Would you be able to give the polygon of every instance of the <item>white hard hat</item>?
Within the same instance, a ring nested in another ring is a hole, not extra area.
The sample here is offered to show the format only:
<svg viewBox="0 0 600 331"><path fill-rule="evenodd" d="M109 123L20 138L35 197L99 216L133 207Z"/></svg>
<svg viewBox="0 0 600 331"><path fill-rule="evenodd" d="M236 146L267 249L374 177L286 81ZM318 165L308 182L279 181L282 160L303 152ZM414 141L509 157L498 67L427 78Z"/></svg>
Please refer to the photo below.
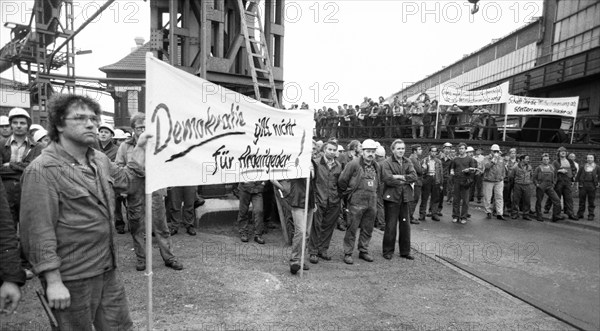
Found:
<svg viewBox="0 0 600 331"><path fill-rule="evenodd" d="M25 109L20 108L16 107L18 108L12 108L9 112L9 116L8 114L9 120L9 121L12 120L13 117L20 116L27 117L25 118L31 119L31 118L29 114Z"/></svg>
<svg viewBox="0 0 600 331"><path fill-rule="evenodd" d="M468 146L466 150L466 152L474 152L474 151L473 147L469 146Z"/></svg>
<svg viewBox="0 0 600 331"><path fill-rule="evenodd" d="M126 139L127 137L124 131L120 129L115 129L114 132L114 139Z"/></svg>
<svg viewBox="0 0 600 331"><path fill-rule="evenodd" d="M43 130L44 128L44 127L38 124L32 124L29 129L29 131L38 130Z"/></svg>
<svg viewBox="0 0 600 331"><path fill-rule="evenodd" d="M375 154L378 156L384 157L386 153L384 147L380 145L380 146L377 147Z"/></svg>
<svg viewBox="0 0 600 331"><path fill-rule="evenodd" d="M338 151L340 152L344 151L344 147L342 145L338 145Z"/></svg>
<svg viewBox="0 0 600 331"><path fill-rule="evenodd" d="M115 131L112 125L107 123L103 123L105 124L101 124L98 128L99 131L101 129L104 128L108 130L111 131L112 134L115 135Z"/></svg>
<svg viewBox="0 0 600 331"><path fill-rule="evenodd" d="M43 128L41 128L35 132L33 136L33 140L36 142L39 142L43 137L47 136L48 132L48 131Z"/></svg>
<svg viewBox="0 0 600 331"><path fill-rule="evenodd" d="M125 132L125 136L126 138L130 138L131 137L131 133L127 132Z"/></svg>
<svg viewBox="0 0 600 331"><path fill-rule="evenodd" d="M499 145L495 144L494 143L491 147L491 151L500 151L500 149Z"/></svg>
<svg viewBox="0 0 600 331"><path fill-rule="evenodd" d="M452 147L452 144L450 142L446 142L443 146L444 147Z"/></svg>
<svg viewBox="0 0 600 331"><path fill-rule="evenodd" d="M10 125L9 119L8 116L0 116L0 126L3 126Z"/></svg>
<svg viewBox="0 0 600 331"><path fill-rule="evenodd" d="M370 139L367 139L363 141L362 145L362 149L375 149L378 147L376 142L374 140Z"/></svg>

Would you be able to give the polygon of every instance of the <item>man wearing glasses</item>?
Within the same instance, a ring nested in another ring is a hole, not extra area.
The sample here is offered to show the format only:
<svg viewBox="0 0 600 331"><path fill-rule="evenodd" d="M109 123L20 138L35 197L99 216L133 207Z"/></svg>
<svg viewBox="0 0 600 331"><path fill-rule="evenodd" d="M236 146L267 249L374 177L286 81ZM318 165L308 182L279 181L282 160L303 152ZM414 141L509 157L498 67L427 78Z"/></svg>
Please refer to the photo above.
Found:
<svg viewBox="0 0 600 331"><path fill-rule="evenodd" d="M101 110L99 104L88 96L68 95L55 95L48 104L49 136L52 141L34 161L24 170L22 184L22 207L20 215L23 250L27 255L35 273L39 275L48 301L61 330L91 330L93 326L97 330L129 330L133 328L124 287L117 272L117 254L113 231L115 194L114 189L126 190L132 182L144 175L144 147L148 137L141 135L131 150L130 160L126 166L117 166L104 154L90 147L96 140Z"/></svg>
<svg viewBox="0 0 600 331"><path fill-rule="evenodd" d="M145 231L145 177L137 178L131 183L127 198L127 216L134 245L134 250L137 258L136 271L144 271L146 268L145 257L146 256L144 235ZM167 267L177 270L183 269L183 265L179 262L173 254L171 248L170 232L166 220L166 213L164 199L166 195L166 189L161 189L152 193L152 215L153 231L156 236L156 240L158 244L160 253ZM132 116L130 121L134 134L131 138L120 145L117 153L116 162L118 166L124 166L132 161L133 154L139 139L145 130L145 114L140 112Z"/></svg>

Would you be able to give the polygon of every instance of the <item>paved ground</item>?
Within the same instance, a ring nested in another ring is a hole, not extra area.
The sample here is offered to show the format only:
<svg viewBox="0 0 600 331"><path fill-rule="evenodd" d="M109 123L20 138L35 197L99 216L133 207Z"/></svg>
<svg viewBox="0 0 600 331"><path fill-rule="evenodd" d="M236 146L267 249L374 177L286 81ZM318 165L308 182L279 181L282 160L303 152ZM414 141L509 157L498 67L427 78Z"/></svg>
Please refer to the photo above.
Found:
<svg viewBox="0 0 600 331"><path fill-rule="evenodd" d="M413 246L422 252L451 259L476 271L486 278L546 306L564 314L588 329L600 330L600 232L598 232L598 221L572 221L555 223L547 222L542 223L535 221L486 219L485 213L479 204L471 204L471 221L465 225L450 223L450 207L446 203L442 222L428 221L412 227Z"/></svg>
<svg viewBox="0 0 600 331"><path fill-rule="evenodd" d="M267 245L242 244L232 226L233 218L222 213L219 222L208 222L200 227L198 237L181 234L173 237L174 250L186 267L179 273L165 268L155 247L154 254L154 321L156 330L463 330L568 330L573 328L538 309L438 259L415 253L416 260L409 261L395 257L390 262L381 257L382 232L374 232L371 249L376 261L369 263L359 260L352 266L343 264L341 246L343 233L335 230L331 251L335 258L312 266L303 279L290 274L288 266L289 247L284 244L280 230L275 230L266 235ZM580 319L594 324L592 313L598 311L598 232L563 224L486 221L480 211L474 211L473 222L464 226L450 223L447 215L441 223L428 222L413 227L413 246L427 255L441 255L470 266L490 277L495 277ZM130 234L117 235L120 270L126 289L134 322L140 330L145 328L146 308L146 279L143 273L135 271ZM16 316L0 316L0 330L48 330L46 319L32 291L40 285L35 280L24 287L24 299Z"/></svg>

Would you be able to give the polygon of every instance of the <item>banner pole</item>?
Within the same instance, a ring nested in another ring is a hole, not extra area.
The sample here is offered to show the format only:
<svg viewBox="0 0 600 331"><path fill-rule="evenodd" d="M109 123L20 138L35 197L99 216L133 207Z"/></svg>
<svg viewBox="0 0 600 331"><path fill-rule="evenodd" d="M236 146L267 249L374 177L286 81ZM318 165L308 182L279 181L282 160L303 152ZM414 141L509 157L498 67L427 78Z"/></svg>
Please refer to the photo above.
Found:
<svg viewBox="0 0 600 331"><path fill-rule="evenodd" d="M437 133L438 133L439 115L439 108L440 110L439 104L436 108L436 122L434 135L434 139L438 139ZM440 137L441 139L441 136Z"/></svg>
<svg viewBox="0 0 600 331"><path fill-rule="evenodd" d="M308 225L308 209L309 201L310 179L310 172L309 175L306 179L305 201L304 212L304 228L302 232L302 238L300 268L300 277L302 278L303 276L304 264L305 255L306 237L306 233Z"/></svg>
<svg viewBox="0 0 600 331"><path fill-rule="evenodd" d="M506 141L506 133L507 121L507 117L508 115L505 109L504 127L503 134L503 141Z"/></svg>
<svg viewBox="0 0 600 331"><path fill-rule="evenodd" d="M152 309L153 311L152 300L152 274L153 276L152 267L152 193L146 193L145 214L146 212L145 226L146 248L146 276L148 277L147 310L147 330L149 331L153 329L153 316Z"/></svg>
<svg viewBox="0 0 600 331"><path fill-rule="evenodd" d="M576 122L577 112L575 112L575 116L573 118L573 125L571 139L570 144L573 144L574 134Z"/></svg>

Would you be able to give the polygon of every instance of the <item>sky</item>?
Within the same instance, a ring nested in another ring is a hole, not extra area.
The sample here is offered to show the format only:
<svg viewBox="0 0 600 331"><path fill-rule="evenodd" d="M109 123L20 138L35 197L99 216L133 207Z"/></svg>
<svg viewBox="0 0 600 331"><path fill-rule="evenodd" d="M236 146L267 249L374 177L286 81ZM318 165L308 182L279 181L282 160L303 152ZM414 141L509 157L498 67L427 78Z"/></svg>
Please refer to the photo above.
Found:
<svg viewBox="0 0 600 331"><path fill-rule="evenodd" d="M284 71L285 86L283 103L287 105L305 102L312 108L335 107L340 103L359 104L365 96L375 99L380 96L386 97L450 64L525 25L533 18L542 15L543 2L539 0L523 0L479 1L480 11L474 15L469 14L473 6L466 1L385 1L361 0L331 1L298 0L285 2ZM79 50L92 50L91 54L76 56L76 75L91 77L106 77L98 68L115 62L126 56L135 45L134 38L142 37L148 42L150 34L150 1L134 0L117 0L75 38L75 48ZM21 1L1 0L0 5L0 45L4 45L10 38L10 29L3 27L5 22L28 24L33 1ZM106 1L74 0L75 28L79 26ZM112 111L112 98L89 90L90 95L97 98L105 110ZM26 76L14 69L16 80L27 81ZM8 70L0 76L13 79L13 70Z"/></svg>

